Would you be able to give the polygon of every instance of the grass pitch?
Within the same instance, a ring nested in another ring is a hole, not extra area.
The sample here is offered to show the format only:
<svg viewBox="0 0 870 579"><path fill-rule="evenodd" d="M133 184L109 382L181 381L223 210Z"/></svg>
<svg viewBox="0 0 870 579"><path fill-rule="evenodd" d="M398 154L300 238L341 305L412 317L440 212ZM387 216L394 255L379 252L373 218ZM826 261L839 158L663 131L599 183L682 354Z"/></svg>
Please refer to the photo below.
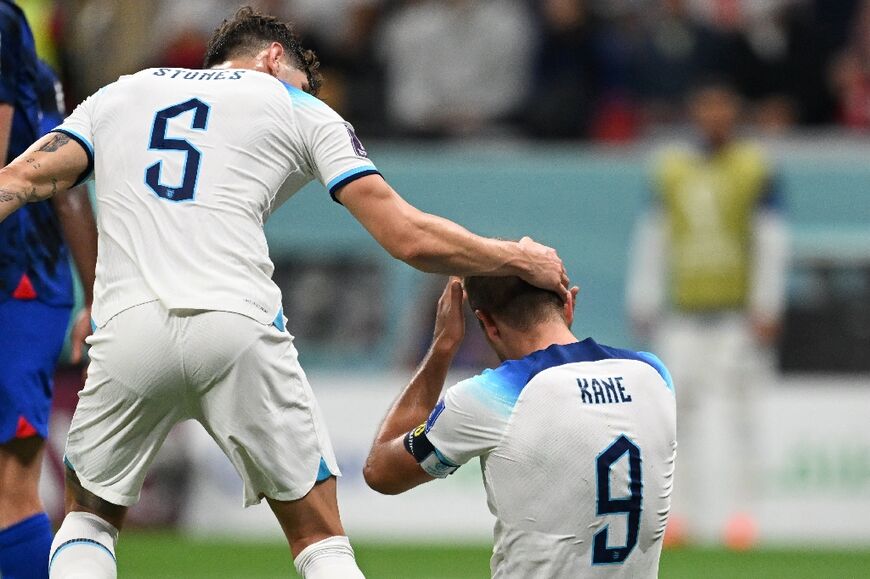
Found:
<svg viewBox="0 0 870 579"><path fill-rule="evenodd" d="M296 576L285 545L271 543L207 542L192 540L176 534L160 533L130 533L123 536L118 548L119 576L123 579L206 579L276 579ZM741 553L722 550L686 548L663 552L660 579L870 579L870 547L864 550L840 550L762 549ZM369 579L488 579L488 574L489 546L388 545L362 542L355 545L359 564Z"/></svg>

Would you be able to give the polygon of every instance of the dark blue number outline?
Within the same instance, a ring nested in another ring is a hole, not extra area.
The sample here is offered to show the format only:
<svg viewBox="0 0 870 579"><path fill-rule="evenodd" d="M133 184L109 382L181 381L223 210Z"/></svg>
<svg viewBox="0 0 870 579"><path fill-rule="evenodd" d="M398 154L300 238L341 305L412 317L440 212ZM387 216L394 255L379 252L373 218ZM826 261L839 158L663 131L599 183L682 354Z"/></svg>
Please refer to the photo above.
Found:
<svg viewBox="0 0 870 579"><path fill-rule="evenodd" d="M173 202L193 201L195 197L201 163L202 152L186 139L167 138L166 133L167 125L169 120L191 110L195 110L191 124L191 129L203 131L207 130L211 106L196 98L192 98L188 100L157 111L152 124L148 150L177 151L186 153L182 182L179 187L169 187L160 183L160 176L162 169L162 161L158 161L147 168L145 172L145 183L158 197Z"/></svg>
<svg viewBox="0 0 870 579"><path fill-rule="evenodd" d="M618 437L603 451L596 458L596 512L599 516L619 514L628 515L626 545L619 547L607 547L609 525L606 525L593 536L592 565L623 564L637 544L642 510L642 464L640 448L624 434ZM612 465L624 456L628 452L629 468L629 497L614 499L610 497L610 475Z"/></svg>

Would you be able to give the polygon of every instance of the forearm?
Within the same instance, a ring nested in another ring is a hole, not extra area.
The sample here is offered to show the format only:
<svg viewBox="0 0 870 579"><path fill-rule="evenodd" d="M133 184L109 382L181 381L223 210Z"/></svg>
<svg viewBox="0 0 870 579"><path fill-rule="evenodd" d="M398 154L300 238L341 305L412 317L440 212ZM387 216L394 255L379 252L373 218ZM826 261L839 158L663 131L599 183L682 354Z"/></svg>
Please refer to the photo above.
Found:
<svg viewBox="0 0 870 579"><path fill-rule="evenodd" d="M754 228L754 258L750 299L750 309L753 315L769 321L774 321L780 319L785 303L785 289L789 258L789 239L787 226L784 218L778 211L764 210L755 217Z"/></svg>
<svg viewBox="0 0 870 579"><path fill-rule="evenodd" d="M664 310L666 294L665 274L668 266L666 258L666 234L664 218L660 211L656 210L641 217L636 226L630 250L626 292L626 302L629 313L633 319L651 320Z"/></svg>
<svg viewBox="0 0 870 579"><path fill-rule="evenodd" d="M44 200L74 185L76 180L88 166L88 156L79 144L74 142L65 134L52 132L44 136L8 165L0 170L0 222L26 203Z"/></svg>
<svg viewBox="0 0 870 579"><path fill-rule="evenodd" d="M66 241L81 282L84 293L85 306L90 307L93 301L93 291L97 254L97 235L96 224L87 187L83 185L61 193L53 197L54 206Z"/></svg>
<svg viewBox="0 0 870 579"><path fill-rule="evenodd" d="M402 245L408 249L403 259L407 263L415 268L428 273L446 274L462 276L479 275L505 276L512 275L522 276L532 269L527 257L520 249L516 242L499 240L478 236L452 221L430 214L420 212L415 217L412 225L407 233L407 239Z"/></svg>
<svg viewBox="0 0 870 579"><path fill-rule="evenodd" d="M405 201L379 176L366 176L347 185L338 192L338 198L380 245L394 257L422 271L463 276L470 275L517 275L524 277L535 268L529 253L525 252L518 243L485 238L474 234L454 222L419 210Z"/></svg>
<svg viewBox="0 0 870 579"><path fill-rule="evenodd" d="M14 174L16 172L8 166L0 170L0 222L4 221L7 217L30 201L35 200L32 190L27 183Z"/></svg>
<svg viewBox="0 0 870 579"><path fill-rule="evenodd" d="M436 342L430 348L414 376L394 403L383 422L376 438L373 453L378 445L387 443L403 435L424 422L438 401L442 390L456 349L442 346Z"/></svg>

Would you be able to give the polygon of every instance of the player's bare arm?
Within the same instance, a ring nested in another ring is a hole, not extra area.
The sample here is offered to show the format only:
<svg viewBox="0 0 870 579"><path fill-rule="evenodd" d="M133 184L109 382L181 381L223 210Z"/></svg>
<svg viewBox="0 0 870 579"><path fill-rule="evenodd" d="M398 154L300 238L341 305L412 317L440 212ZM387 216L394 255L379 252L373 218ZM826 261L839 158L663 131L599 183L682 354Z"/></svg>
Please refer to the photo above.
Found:
<svg viewBox="0 0 870 579"><path fill-rule="evenodd" d="M82 285L84 297L84 305L75 318L71 331L71 362L77 364L82 358L84 340L91 334L91 309L93 302L93 290L97 257L97 232L95 220L87 186L81 185L54 195L52 200L63 234L68 246Z"/></svg>
<svg viewBox="0 0 870 579"><path fill-rule="evenodd" d="M0 103L0 160L5 161L8 155L8 149L15 107L8 103Z"/></svg>
<svg viewBox="0 0 870 579"><path fill-rule="evenodd" d="M497 240L478 236L449 220L420 211L404 200L378 175L369 175L351 182L337 192L336 197L391 255L422 271L463 276L467 275L518 276L533 285L554 291L569 300L569 281L562 262L555 250L525 237L519 242Z"/></svg>
<svg viewBox="0 0 870 579"><path fill-rule="evenodd" d="M433 479L420 466L404 446L404 437L414 428L423 426L429 414L437 403L453 358L464 336L463 291L459 278L452 277L448 283L438 302L435 330L432 345L415 375L388 412L374 441L364 468L364 476L367 483L372 489L385 494L399 494Z"/></svg>
<svg viewBox="0 0 870 579"><path fill-rule="evenodd" d="M40 139L26 151L7 166L0 170L0 222L27 203L45 200L57 193L73 186L88 166L88 156L83 147L65 134L58 132L51 132Z"/></svg>

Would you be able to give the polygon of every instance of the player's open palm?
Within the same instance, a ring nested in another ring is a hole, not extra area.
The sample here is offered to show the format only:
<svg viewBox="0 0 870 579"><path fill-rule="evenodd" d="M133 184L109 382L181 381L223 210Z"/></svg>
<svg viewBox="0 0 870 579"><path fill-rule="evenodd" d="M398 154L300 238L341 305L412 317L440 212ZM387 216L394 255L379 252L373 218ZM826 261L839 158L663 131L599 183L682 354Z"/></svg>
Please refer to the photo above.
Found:
<svg viewBox="0 0 870 579"><path fill-rule="evenodd" d="M465 324L463 308L464 294L461 282L458 277L451 276L439 300L436 317L434 335L434 343L444 348L454 351L458 348L464 338Z"/></svg>
<svg viewBox="0 0 870 579"><path fill-rule="evenodd" d="M561 259L553 248L541 244L528 237L523 237L518 243L527 259L527 272L519 277L534 286L553 291L561 296L566 303L571 299L569 288L570 281Z"/></svg>

